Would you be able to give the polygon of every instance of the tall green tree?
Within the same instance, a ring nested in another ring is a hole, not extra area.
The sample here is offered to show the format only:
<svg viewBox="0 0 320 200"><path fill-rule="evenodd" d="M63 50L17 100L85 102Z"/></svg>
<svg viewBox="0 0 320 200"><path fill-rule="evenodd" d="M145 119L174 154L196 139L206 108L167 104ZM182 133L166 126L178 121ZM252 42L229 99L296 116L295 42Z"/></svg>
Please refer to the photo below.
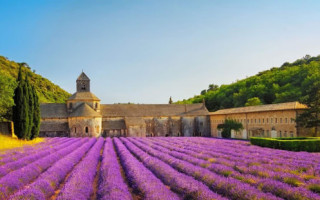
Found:
<svg viewBox="0 0 320 200"><path fill-rule="evenodd" d="M41 120L40 112L40 108L39 99L36 91L34 87L32 85L33 95L33 104L34 102L33 109L33 124L31 134L31 138L29 139L33 139L37 137L38 137L40 128L40 118Z"/></svg>
<svg viewBox="0 0 320 200"><path fill-rule="evenodd" d="M20 66L19 69L17 80L18 85L15 90L14 93L14 101L15 105L13 107L13 117L14 127L14 131L18 138L23 138L23 131L24 133L23 126L23 118L26 116L22 107L24 99L23 90L22 70L22 66Z"/></svg>
<svg viewBox="0 0 320 200"><path fill-rule="evenodd" d="M21 109L22 107L22 113L23 115L21 116L22 126L22 131L21 129L23 135L22 139L29 139L30 137L30 122L29 115L30 117L29 108L29 94L28 79L27 74L25 80L26 81L22 81L23 95L23 99Z"/></svg>
<svg viewBox="0 0 320 200"><path fill-rule="evenodd" d="M28 98L28 121L29 119L28 125L28 129L26 135L27 133L27 139L30 139L31 137L31 132L33 127L34 121L33 119L34 115L34 96L33 92L34 92L32 87L29 81L28 74L26 74L26 78L25 82L27 89L27 94L29 94L25 97Z"/></svg>
<svg viewBox="0 0 320 200"><path fill-rule="evenodd" d="M297 121L298 125L304 127L309 128L313 128L315 129L314 136L318 136L318 132L319 132L318 128L320 125L320 73L318 69L320 67L319 65L315 65L311 70L312 71L309 76L305 79L302 85L303 90L302 91L303 96L301 97L300 102L307 105L309 109L308 109L297 117Z"/></svg>

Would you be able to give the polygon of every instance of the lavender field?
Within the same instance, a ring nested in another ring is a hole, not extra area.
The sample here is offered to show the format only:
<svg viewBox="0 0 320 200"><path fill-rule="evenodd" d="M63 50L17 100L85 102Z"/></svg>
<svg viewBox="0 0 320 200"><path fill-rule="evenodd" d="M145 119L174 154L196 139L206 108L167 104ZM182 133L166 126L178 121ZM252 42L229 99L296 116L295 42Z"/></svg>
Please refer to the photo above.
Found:
<svg viewBox="0 0 320 200"><path fill-rule="evenodd" d="M39 200L46 199L70 200L95 199L125 200L136 199L244 199L320 199L320 154L315 154L303 152L290 152L253 146L244 141L240 141L193 137L166 138L159 137L153 138L49 138L33 147L27 147L23 149L12 149L0 154L0 199L35 199Z"/></svg>

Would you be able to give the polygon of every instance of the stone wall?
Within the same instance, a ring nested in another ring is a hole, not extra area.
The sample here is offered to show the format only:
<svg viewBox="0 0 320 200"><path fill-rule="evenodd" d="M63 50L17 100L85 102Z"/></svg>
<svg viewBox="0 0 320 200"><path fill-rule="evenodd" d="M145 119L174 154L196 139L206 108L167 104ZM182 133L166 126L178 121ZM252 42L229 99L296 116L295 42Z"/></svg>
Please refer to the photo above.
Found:
<svg viewBox="0 0 320 200"><path fill-rule="evenodd" d="M181 120L181 124L183 136L188 137L190 137L194 135L195 133L195 118L193 117L182 117Z"/></svg>
<svg viewBox="0 0 320 200"><path fill-rule="evenodd" d="M90 118L82 117L71 117L67 119L69 120L68 121L70 129L70 136L73 137L98 137L101 135L102 119L101 117Z"/></svg>
<svg viewBox="0 0 320 200"><path fill-rule="evenodd" d="M224 123L225 119L231 119L235 120L243 125L244 129L238 132L233 132L232 137L242 139L247 139L251 137L295 137L304 135L308 135L306 130L302 129L300 130L301 134L298 134L298 130L296 127L295 119L296 117L296 110L284 110L282 111L270 111L258 112L246 113L230 114L212 115L210 116L211 128L211 136L215 137L219 137L219 131L217 128L218 124Z"/></svg>
<svg viewBox="0 0 320 200"><path fill-rule="evenodd" d="M0 122L0 134L12 136L13 132L13 122Z"/></svg>

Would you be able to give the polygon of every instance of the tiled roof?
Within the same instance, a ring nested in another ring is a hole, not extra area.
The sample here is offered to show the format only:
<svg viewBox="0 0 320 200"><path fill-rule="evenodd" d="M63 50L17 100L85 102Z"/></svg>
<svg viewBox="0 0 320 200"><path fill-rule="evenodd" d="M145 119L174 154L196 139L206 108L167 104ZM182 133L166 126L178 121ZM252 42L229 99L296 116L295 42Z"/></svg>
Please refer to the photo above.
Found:
<svg viewBox="0 0 320 200"><path fill-rule="evenodd" d="M66 118L68 117L67 108L66 104L62 103L41 103L40 106L41 118Z"/></svg>
<svg viewBox="0 0 320 200"><path fill-rule="evenodd" d="M83 103L77 107L70 115L70 117L101 117L101 114L100 114L91 108L88 104L84 103Z"/></svg>
<svg viewBox="0 0 320 200"><path fill-rule="evenodd" d="M77 92L73 94L68 100L92 100L99 101L101 100L92 93L90 92Z"/></svg>
<svg viewBox="0 0 320 200"><path fill-rule="evenodd" d="M172 116L187 116L208 115L209 113L208 111L200 102L199 104L188 104L184 105L178 104L101 104L100 108L102 116L118 117L116 116L125 117L149 117Z"/></svg>
<svg viewBox="0 0 320 200"><path fill-rule="evenodd" d="M286 102L288 103L271 104L255 106L242 107L226 109L219 110L215 112L210 113L210 115L231 114L240 113L242 113L259 112L270 111L289 110L296 110L303 109L307 109L307 106L298 102Z"/></svg>
<svg viewBox="0 0 320 200"><path fill-rule="evenodd" d="M90 80L87 75L83 72L82 72L77 79L78 80Z"/></svg>

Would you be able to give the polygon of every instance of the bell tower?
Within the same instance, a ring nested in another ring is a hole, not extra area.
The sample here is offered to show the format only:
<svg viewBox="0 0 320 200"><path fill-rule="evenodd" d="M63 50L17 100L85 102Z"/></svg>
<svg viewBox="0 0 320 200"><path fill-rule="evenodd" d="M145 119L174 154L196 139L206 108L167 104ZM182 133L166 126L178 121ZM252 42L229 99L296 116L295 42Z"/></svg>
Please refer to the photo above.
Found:
<svg viewBox="0 0 320 200"><path fill-rule="evenodd" d="M90 92L90 80L87 75L83 72L79 75L79 76L76 81L77 85L77 92Z"/></svg>

